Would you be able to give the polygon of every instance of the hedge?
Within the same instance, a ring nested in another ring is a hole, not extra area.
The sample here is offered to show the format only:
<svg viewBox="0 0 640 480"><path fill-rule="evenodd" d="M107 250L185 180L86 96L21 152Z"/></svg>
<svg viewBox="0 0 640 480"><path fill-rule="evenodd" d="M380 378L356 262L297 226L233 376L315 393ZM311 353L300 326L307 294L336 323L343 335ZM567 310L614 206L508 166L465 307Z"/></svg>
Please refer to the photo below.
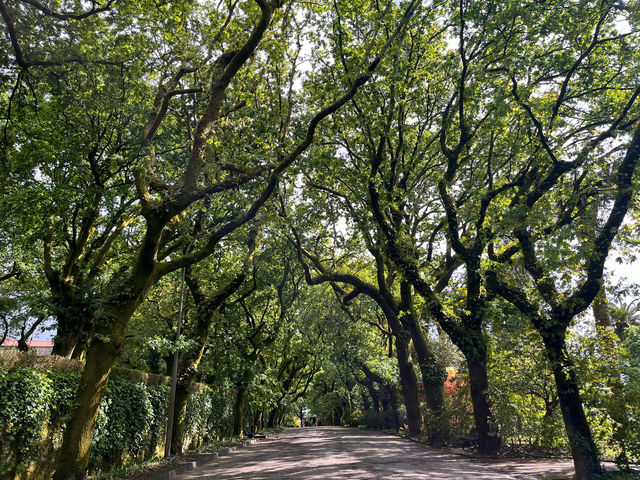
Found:
<svg viewBox="0 0 640 480"><path fill-rule="evenodd" d="M80 374L75 366L65 365L61 371L54 363L44 362L46 369L40 369L41 365L26 365L24 360L8 365L0 360L0 479L29 478L50 478L53 468L56 449L60 446L63 430L67 422ZM167 377L120 369L114 369L101 404L93 440L89 471L102 470L147 459L162 453L167 415L168 392ZM226 396L216 395L210 387L198 384L190 398L186 419L187 445L198 445L222 436L230 423L231 404Z"/></svg>

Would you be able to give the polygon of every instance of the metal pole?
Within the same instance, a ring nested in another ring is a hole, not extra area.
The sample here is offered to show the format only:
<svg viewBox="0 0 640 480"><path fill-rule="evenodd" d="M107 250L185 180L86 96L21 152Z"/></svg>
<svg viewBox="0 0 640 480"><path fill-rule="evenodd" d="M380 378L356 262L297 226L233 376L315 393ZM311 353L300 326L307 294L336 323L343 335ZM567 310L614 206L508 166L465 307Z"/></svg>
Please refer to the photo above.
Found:
<svg viewBox="0 0 640 480"><path fill-rule="evenodd" d="M171 447L173 423L175 406L176 389L177 385L177 376L179 353L177 346L176 346L173 359L171 386L170 389L170 399L168 417L166 431L166 436L164 458L170 457ZM183 313L184 287L186 272L186 267L182 267L182 272L178 320L176 338L176 342L179 341L181 333L181 326ZM186 254L193 243L193 239L187 248Z"/></svg>

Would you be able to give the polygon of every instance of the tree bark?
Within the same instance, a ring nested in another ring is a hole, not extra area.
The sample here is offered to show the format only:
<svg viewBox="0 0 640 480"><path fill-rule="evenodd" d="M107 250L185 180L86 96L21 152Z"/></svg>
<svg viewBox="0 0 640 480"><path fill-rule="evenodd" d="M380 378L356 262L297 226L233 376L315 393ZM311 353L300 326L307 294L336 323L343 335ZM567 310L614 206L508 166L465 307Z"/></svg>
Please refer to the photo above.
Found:
<svg viewBox="0 0 640 480"><path fill-rule="evenodd" d="M417 356L422 379L426 403L432 417L427 426L429 443L433 445L441 445L449 439L449 424L444 407L444 383L447 378L446 370L437 360L425 338L422 330L413 314L402 316L402 323L410 333Z"/></svg>
<svg viewBox="0 0 640 480"><path fill-rule="evenodd" d="M409 340L407 332L401 332L396 338L396 351L400 376L401 387L407 412L408 434L411 437L420 437L422 430L422 417L420 409L418 391L418 384L414 369L409 357Z"/></svg>
<svg viewBox="0 0 640 480"><path fill-rule="evenodd" d="M555 381L562 414L574 462L576 480L588 480L600 478L604 473L599 460L598 451L594 441L584 412L582 400L580 396L578 384L573 365L566 352L564 331L540 331L545 347L545 351L551 365Z"/></svg>
<svg viewBox="0 0 640 480"><path fill-rule="evenodd" d="M362 391L361 396L363 404L363 410L366 411L370 410L371 409L371 405L370 398L367 394L366 392ZM377 410L378 409L374 410L377 411Z"/></svg>
<svg viewBox="0 0 640 480"><path fill-rule="evenodd" d="M379 411L380 409L380 404L378 392L377 392L373 383L371 382L367 382L366 387L369 393L372 402L372 406L374 411Z"/></svg>
<svg viewBox="0 0 640 480"><path fill-rule="evenodd" d="M470 392L473 408L475 425L478 433L478 452L487 455L496 455L501 445L501 440L493 423L493 416L491 410L491 406L488 394L488 387L487 364L486 356L475 355L467 357L467 363L469 370L469 378Z"/></svg>
<svg viewBox="0 0 640 480"><path fill-rule="evenodd" d="M365 374L365 380L362 382L365 387L369 393L369 395L373 403L373 408L376 412L380 410L380 396L377 391L375 387L376 382L380 384L382 388L385 386L383 378L373 372L365 363L361 363L360 370Z"/></svg>
<svg viewBox="0 0 640 480"><path fill-rule="evenodd" d="M84 360L84 358L86 353L87 345L89 337L89 331L83 330L78 337L76 343L75 347L71 355L71 359L78 360Z"/></svg>
<svg viewBox="0 0 640 480"><path fill-rule="evenodd" d="M393 426L396 431L400 428L400 417L398 401L397 394L395 388L391 385L387 385L386 387L389 397L389 406L392 412L394 425ZM386 409L383 407L384 410L388 410Z"/></svg>
<svg viewBox="0 0 640 480"><path fill-rule="evenodd" d="M236 397L234 405L233 418L233 435L238 436L242 434L244 423L244 412L246 399L247 395L245 383L240 382L237 387Z"/></svg>
<svg viewBox="0 0 640 480"><path fill-rule="evenodd" d="M184 451L185 435L185 418L189 395L189 385L179 384L176 388L175 407L172 431L171 454L179 454Z"/></svg>
<svg viewBox="0 0 640 480"><path fill-rule="evenodd" d="M80 312L75 306L65 301L65 305L58 305L54 312L57 324L57 329L53 347L52 354L68 358L72 358L77 345L82 337L86 332L89 322L82 319L91 316L86 312ZM58 299L53 301L58 304L64 300Z"/></svg>
<svg viewBox="0 0 640 480"><path fill-rule="evenodd" d="M185 442L184 434L185 432L185 423L186 413L191 387L194 381L197 369L186 368L180 373L176 387L176 393L172 431L171 450L171 454L178 454L184 452Z"/></svg>

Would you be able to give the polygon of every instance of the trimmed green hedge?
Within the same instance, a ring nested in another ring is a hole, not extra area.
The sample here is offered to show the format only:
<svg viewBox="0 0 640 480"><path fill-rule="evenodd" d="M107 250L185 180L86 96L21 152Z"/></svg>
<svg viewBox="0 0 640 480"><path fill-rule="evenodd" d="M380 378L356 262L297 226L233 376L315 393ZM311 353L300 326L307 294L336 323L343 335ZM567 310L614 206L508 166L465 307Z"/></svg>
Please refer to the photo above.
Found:
<svg viewBox="0 0 640 480"><path fill-rule="evenodd" d="M46 427L50 421L51 411L50 404L54 396L53 381L46 373L22 367L10 372L0 373L0 456L3 460L0 464L0 476L4 478L11 478L37 460L39 456L42 437Z"/></svg>
<svg viewBox="0 0 640 480"><path fill-rule="evenodd" d="M9 370L0 365L0 460L0 478L47 478L53 469L55 453L61 442L63 430L66 425L79 379L76 369L60 371L16 364ZM161 451L164 440L169 388L165 377L153 378L141 373L117 369L109 380L98 417L91 451L90 470L104 469L153 457ZM214 393L210 387L200 385L191 395L187 410L186 431L189 438L185 443L195 445L207 442L223 435L230 424L231 410L230 400Z"/></svg>

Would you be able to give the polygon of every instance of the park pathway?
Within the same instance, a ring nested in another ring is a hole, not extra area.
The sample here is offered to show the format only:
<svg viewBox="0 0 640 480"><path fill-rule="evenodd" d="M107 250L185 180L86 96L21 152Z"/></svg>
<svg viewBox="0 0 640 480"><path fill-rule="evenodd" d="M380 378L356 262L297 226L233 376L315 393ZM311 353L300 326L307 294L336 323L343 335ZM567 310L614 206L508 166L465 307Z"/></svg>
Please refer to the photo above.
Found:
<svg viewBox="0 0 640 480"><path fill-rule="evenodd" d="M476 479L480 480L523 479L540 478L526 473L513 473L503 465L497 466L431 448L409 440L381 433L341 427L308 427L310 428L287 429L276 437L271 437L249 447L232 452L230 456L224 457L175 478L179 480L204 479L237 479L249 480L294 478L298 480L329 479L359 480L364 479L391 479L395 480L422 479Z"/></svg>

